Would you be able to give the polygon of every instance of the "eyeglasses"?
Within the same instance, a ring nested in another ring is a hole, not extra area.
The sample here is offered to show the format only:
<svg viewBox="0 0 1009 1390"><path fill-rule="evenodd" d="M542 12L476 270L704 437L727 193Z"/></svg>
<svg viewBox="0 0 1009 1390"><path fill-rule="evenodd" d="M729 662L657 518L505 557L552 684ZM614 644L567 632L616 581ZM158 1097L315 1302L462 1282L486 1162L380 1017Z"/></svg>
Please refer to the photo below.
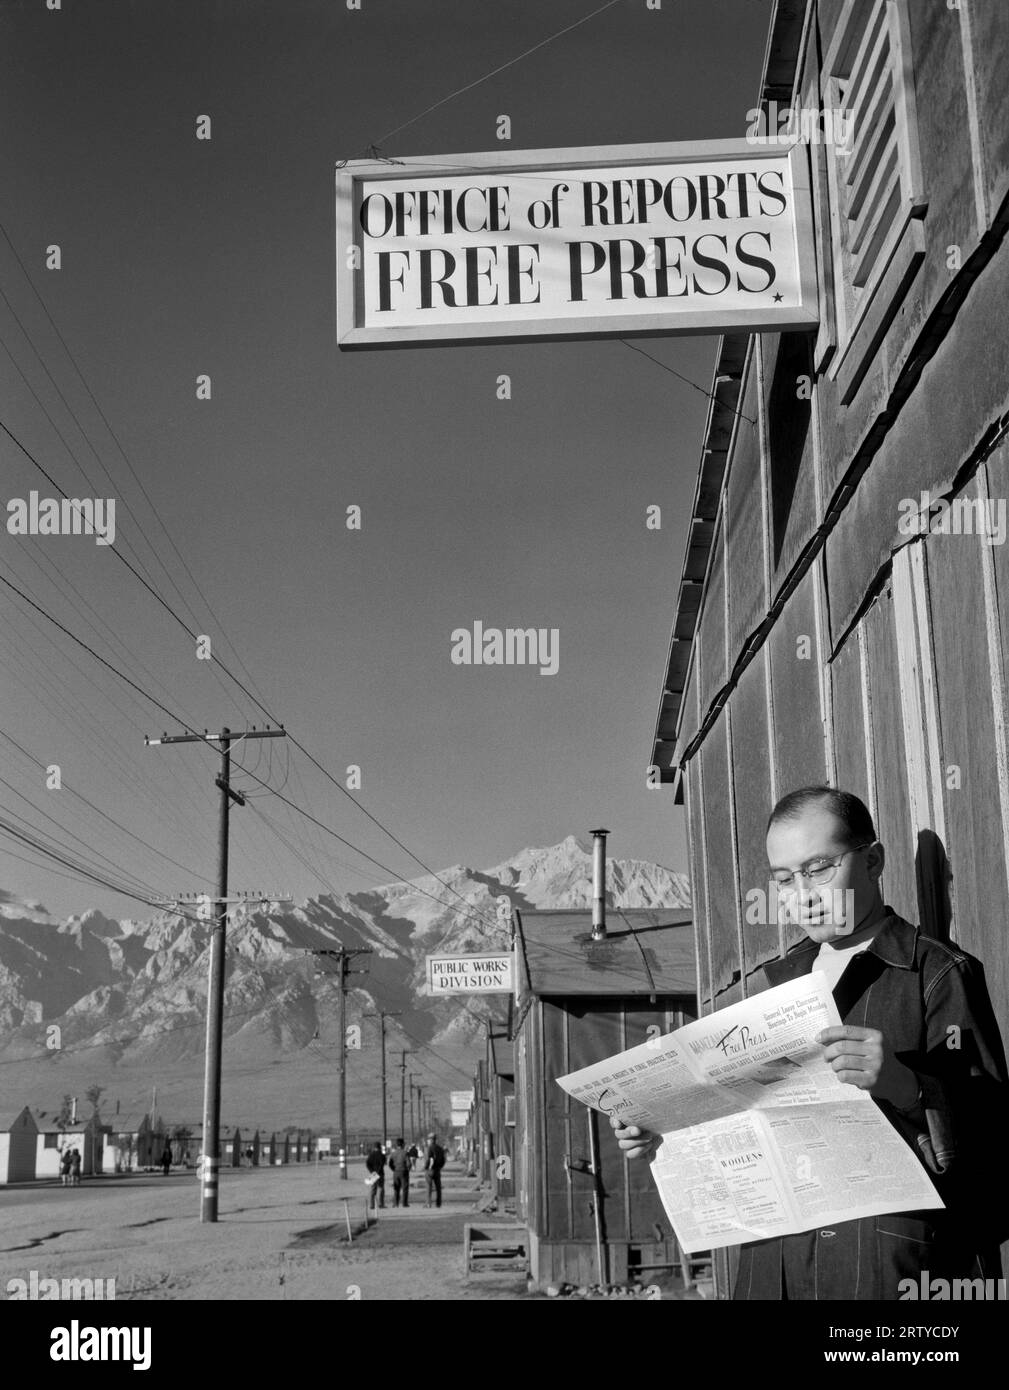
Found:
<svg viewBox="0 0 1009 1390"><path fill-rule="evenodd" d="M831 858L817 858L809 861L793 872L779 872L770 874L770 880L779 891L790 894L796 891L796 880L800 878L807 879L816 886L821 886L830 882L834 877L843 860L848 856L870 846L874 842L865 842Z"/></svg>

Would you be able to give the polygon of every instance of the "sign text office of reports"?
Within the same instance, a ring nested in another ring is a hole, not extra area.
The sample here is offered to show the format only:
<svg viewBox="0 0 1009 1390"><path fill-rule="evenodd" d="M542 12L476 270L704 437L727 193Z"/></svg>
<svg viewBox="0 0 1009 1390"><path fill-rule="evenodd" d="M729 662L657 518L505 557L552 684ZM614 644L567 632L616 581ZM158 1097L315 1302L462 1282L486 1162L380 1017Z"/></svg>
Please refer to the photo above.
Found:
<svg viewBox="0 0 1009 1390"><path fill-rule="evenodd" d="M711 333L740 329L814 329L819 321L807 149L798 145L769 149L738 140L708 142L484 154L349 165L336 174L337 339L342 349L483 342Z"/></svg>

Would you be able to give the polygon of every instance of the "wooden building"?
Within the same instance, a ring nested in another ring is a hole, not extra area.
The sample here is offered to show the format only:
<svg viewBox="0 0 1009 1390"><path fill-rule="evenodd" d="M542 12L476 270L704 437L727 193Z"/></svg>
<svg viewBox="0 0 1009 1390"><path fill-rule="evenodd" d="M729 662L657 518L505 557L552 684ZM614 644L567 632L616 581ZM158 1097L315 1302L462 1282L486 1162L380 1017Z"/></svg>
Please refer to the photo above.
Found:
<svg viewBox="0 0 1009 1390"><path fill-rule="evenodd" d="M76 1148L81 1156L81 1176L92 1176L105 1172L105 1128L98 1116L93 1115L90 1120L61 1127L54 1124L38 1125L35 1173L36 1178L59 1178L62 1158L65 1152Z"/></svg>
<svg viewBox="0 0 1009 1390"><path fill-rule="evenodd" d="M591 912L572 910L515 913L519 984L514 1030L514 1173L517 1215L528 1224L530 1274L539 1285L614 1283L682 1267L681 1254L658 1197L648 1164L625 1161L605 1120L571 1097L555 1082L558 1077L646 1041L650 1024L667 1033L695 1017L694 949L690 910L610 910L609 932L603 941L591 941Z"/></svg>
<svg viewBox="0 0 1009 1390"><path fill-rule="evenodd" d="M491 1193L500 1211L513 1209L515 1190L515 1046L505 1026L501 1024L488 1027L485 1069L485 1121L488 1138L489 1183Z"/></svg>
<svg viewBox="0 0 1009 1390"><path fill-rule="evenodd" d="M241 1156L243 1143L240 1128L221 1125L218 1132L218 1158L222 1167L241 1167Z"/></svg>
<svg viewBox="0 0 1009 1390"><path fill-rule="evenodd" d="M851 145L844 157L825 139L808 139L820 295L817 333L730 335L719 346L651 761L686 806L696 921L698 993L703 1014L748 994L762 965L790 946L796 934L759 909L767 878L764 839L769 808L786 791L823 781L853 791L866 800L887 853L883 895L896 911L981 958L1004 1036L1009 1025L1009 958L1003 926L1009 883L1009 761L1006 735L1009 638L1009 553L1004 525L1009 482L1009 380L1006 324L1009 311L1009 26L1000 3L926 4L905 0L780 0L774 9L758 100L763 106L851 114ZM719 1258L718 1295L729 1296L734 1261Z"/></svg>
<svg viewBox="0 0 1009 1390"><path fill-rule="evenodd" d="M137 1133L137 1166L142 1170L159 1168L167 1134L165 1126L160 1116L152 1116L148 1114L143 1117Z"/></svg>
<svg viewBox="0 0 1009 1390"><path fill-rule="evenodd" d="M474 1076L474 1118L476 1143L474 1160L477 1175L482 1185L490 1183L492 1146L488 1107L490 1103L488 1077L487 1058L479 1058Z"/></svg>
<svg viewBox="0 0 1009 1390"><path fill-rule="evenodd" d="M0 1116L0 1185L34 1180L36 1176L36 1166L38 1127L29 1107L25 1106L18 1112L10 1111Z"/></svg>
<svg viewBox="0 0 1009 1390"><path fill-rule="evenodd" d="M199 1134L194 1132L193 1127L183 1123L172 1125L170 1132L170 1143L173 1159L173 1164L184 1167L195 1167L196 1160L199 1153L201 1140Z"/></svg>
<svg viewBox="0 0 1009 1390"><path fill-rule="evenodd" d="M34 1176L41 1179L46 1177L57 1178L60 1173L60 1167L63 1155L63 1131L55 1124L41 1123L41 1115L37 1121L36 1155ZM67 1143L66 1148L73 1147L72 1143Z"/></svg>
<svg viewBox="0 0 1009 1390"><path fill-rule="evenodd" d="M477 1103L478 1085L478 1072L474 1074L472 1096L466 1120L462 1132L462 1154L468 1176L477 1176L480 1164L481 1140L480 1132L482 1109Z"/></svg>
<svg viewBox="0 0 1009 1390"><path fill-rule="evenodd" d="M147 1114L140 1115L134 1114L117 1115L103 1126L103 1151L101 1171L107 1173L120 1173L134 1171L141 1167L139 1157L141 1146L147 1147L146 1137L150 1131L149 1118Z"/></svg>

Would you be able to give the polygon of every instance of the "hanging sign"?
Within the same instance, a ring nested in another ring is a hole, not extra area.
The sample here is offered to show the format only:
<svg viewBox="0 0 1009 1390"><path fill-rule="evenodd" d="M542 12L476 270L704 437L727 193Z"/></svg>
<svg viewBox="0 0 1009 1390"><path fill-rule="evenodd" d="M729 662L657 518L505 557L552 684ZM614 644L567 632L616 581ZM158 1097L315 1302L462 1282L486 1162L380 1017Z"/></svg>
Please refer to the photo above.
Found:
<svg viewBox="0 0 1009 1390"><path fill-rule="evenodd" d="M336 175L337 340L342 348L613 337L816 328L818 310L807 148L802 144L775 146L729 141L478 154L347 164Z"/></svg>
<svg viewBox="0 0 1009 1390"><path fill-rule="evenodd" d="M426 959L428 992L430 995L504 993L514 993L514 954L505 953L499 955L476 957L446 956L430 956Z"/></svg>

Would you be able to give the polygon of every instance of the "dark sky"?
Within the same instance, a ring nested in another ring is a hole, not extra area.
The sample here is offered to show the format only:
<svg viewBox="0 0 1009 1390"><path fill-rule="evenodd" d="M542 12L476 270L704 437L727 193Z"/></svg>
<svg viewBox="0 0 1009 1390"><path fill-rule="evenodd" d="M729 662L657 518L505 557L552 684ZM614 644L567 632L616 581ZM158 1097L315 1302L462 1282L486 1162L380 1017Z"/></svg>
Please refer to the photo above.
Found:
<svg viewBox="0 0 1009 1390"><path fill-rule="evenodd" d="M429 865L492 866L519 850L606 824L612 853L686 868L682 811L644 785L707 403L703 394L616 341L340 353L335 346L333 171L412 117L598 8L588 0L366 0L353 12L340 0L62 0L5 0L0 9L3 215L0 242L1 419L70 495L117 497L117 547L238 675L336 776L361 765L361 802ZM204 746L145 750L142 736L178 726L0 586L0 778L5 819L160 893L205 889L215 872L215 759ZM497 117L510 116L513 149L742 137L756 96L771 0L622 0L379 144L386 157L498 150ZM173 712L202 729L265 723L262 710L195 655L194 643L109 550L84 537L14 537L0 530L0 572ZM278 744L245 745L240 761L392 871L365 862L236 771L236 784L263 794L233 816L232 886L310 893L353 889L422 871L299 754ZM560 671L452 665L449 633L480 618L486 625L558 628ZM52 910L145 914L124 897L56 875L37 853L0 835L0 889L41 900ZM715 338L644 341L646 351L708 390ZM0 435L0 502L54 489L5 435ZM64 788L47 791L41 765L60 764ZM343 524L349 504L364 511L359 534ZM662 531L645 529L650 504L662 506ZM195 139L197 116L211 116L212 140ZM196 400L196 377L211 376L212 400ZM46 247L61 246L62 270L46 269ZM511 376L512 400L496 400L498 375ZM55 324L95 397L79 381Z"/></svg>

